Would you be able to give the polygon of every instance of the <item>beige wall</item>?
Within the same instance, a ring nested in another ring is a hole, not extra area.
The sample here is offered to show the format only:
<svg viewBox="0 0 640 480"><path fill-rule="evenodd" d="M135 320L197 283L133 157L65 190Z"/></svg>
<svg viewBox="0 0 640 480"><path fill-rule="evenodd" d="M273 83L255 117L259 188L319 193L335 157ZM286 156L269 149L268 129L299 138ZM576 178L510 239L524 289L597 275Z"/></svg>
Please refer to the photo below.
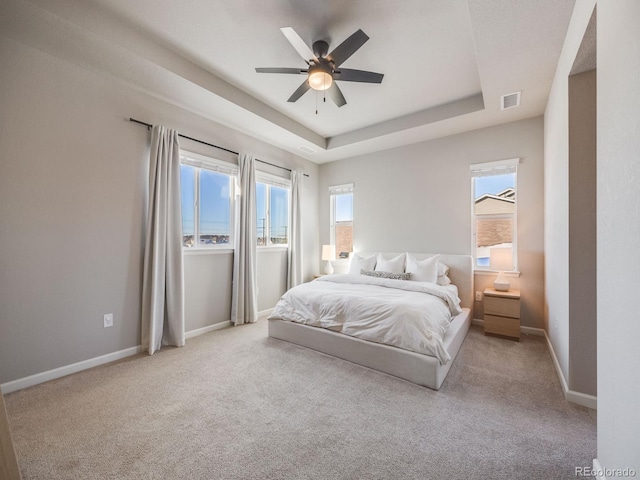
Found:
<svg viewBox="0 0 640 480"><path fill-rule="evenodd" d="M543 117L530 119L483 129L322 165L320 169L320 227L321 243L329 241L329 204L328 189L330 185L354 182L354 247L355 251L420 252L438 252L458 254L471 254L471 197L470 164L520 157L521 163L518 168L518 253L520 278L513 278L512 285L522 290L522 311L523 325L542 328L544 315L543 230ZM491 285L496 276L477 274L475 289L480 290ZM476 302L475 316L482 319L482 302Z"/></svg>
<svg viewBox="0 0 640 480"><path fill-rule="evenodd" d="M595 396L597 395L596 354L596 222L596 70L569 76L569 146L568 183L569 283L569 373L568 386L571 390Z"/></svg>
<svg viewBox="0 0 640 480"><path fill-rule="evenodd" d="M145 128L127 121L130 117L179 129L189 135L290 168L301 168L311 176L306 179L303 197L305 276L308 280L315 273L319 256L317 224L317 197L318 167L306 160L137 91L110 78L96 74L9 39L0 37L0 218L0 384L139 345L141 276L149 134ZM232 255L187 256L185 264L187 331L229 320ZM286 282L280 257L271 277L259 273L260 307L271 306ZM234 158L206 146L182 139L182 148L228 161ZM103 329L104 313L114 313L114 327Z"/></svg>

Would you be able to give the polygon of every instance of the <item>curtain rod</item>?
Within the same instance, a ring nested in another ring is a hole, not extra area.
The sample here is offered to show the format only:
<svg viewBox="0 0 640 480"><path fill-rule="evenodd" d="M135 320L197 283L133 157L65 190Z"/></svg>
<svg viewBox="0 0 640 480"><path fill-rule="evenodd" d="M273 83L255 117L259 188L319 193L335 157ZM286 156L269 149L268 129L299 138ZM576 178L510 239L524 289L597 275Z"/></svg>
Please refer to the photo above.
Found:
<svg viewBox="0 0 640 480"><path fill-rule="evenodd" d="M178 133L178 136L199 143L218 149L237 155L239 155L239 153L232 150L209 143L201 140ZM256 158L255 160L262 163L291 172L292 170L288 168L273 164ZM154 126L148 123L137 120L133 118L129 118L129 121L145 126L150 129ZM303 173L304 177L309 177L309 175Z"/></svg>

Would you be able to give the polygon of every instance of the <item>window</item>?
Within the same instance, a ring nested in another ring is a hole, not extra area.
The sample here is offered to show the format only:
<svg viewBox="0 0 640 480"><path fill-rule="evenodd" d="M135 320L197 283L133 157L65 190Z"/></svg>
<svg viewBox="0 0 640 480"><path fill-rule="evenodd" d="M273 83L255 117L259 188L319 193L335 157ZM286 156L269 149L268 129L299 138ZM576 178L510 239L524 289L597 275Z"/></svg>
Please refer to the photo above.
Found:
<svg viewBox="0 0 640 480"><path fill-rule="evenodd" d="M288 245L290 183L288 180L261 172L256 172L256 209L257 231L257 244L259 247L268 246L284 246Z"/></svg>
<svg viewBox="0 0 640 480"><path fill-rule="evenodd" d="M183 248L212 248L222 246L228 248L232 245L234 190L237 172L237 166L199 155L181 151L181 196L183 232Z"/></svg>
<svg viewBox="0 0 640 480"><path fill-rule="evenodd" d="M336 246L336 253L339 258L347 258L349 253L353 251L353 184L332 186L329 188L330 198L330 243Z"/></svg>
<svg viewBox="0 0 640 480"><path fill-rule="evenodd" d="M517 266L517 250L516 246L517 232L516 212L517 172L517 166L519 159L500 161L471 165L472 195L473 200L472 215L473 244L472 249L475 269L489 269L490 251L492 247L512 247L514 265Z"/></svg>

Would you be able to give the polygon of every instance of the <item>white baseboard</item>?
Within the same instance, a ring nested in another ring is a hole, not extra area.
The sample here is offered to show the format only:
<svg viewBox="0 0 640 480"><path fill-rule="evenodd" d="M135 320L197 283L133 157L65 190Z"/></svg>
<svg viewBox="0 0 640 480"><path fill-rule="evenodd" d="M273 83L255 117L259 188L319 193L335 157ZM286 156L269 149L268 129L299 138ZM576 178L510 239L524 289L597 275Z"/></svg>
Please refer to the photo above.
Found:
<svg viewBox="0 0 640 480"><path fill-rule="evenodd" d="M19 390L62 377L137 354L142 351L142 346L136 346L125 349L64 366L22 378L4 383L0 385L0 389L3 394L7 394ZM185 339L192 338L203 334L230 326L232 322L228 321L189 331L185 333Z"/></svg>
<svg viewBox="0 0 640 480"><path fill-rule="evenodd" d="M597 397L592 395L582 393L576 391L568 390L564 392L566 400L572 403L578 404L597 411Z"/></svg>
<svg viewBox="0 0 640 480"><path fill-rule="evenodd" d="M226 321L219 323L215 324L185 332L185 339L188 339L214 331L222 329L231 326L231 321Z"/></svg>
<svg viewBox="0 0 640 480"><path fill-rule="evenodd" d="M265 310L260 311L258 312L258 316L260 317L264 315L270 314L274 307L272 307Z"/></svg>
<svg viewBox="0 0 640 480"><path fill-rule="evenodd" d="M565 378L556 355L552 344L549 338L545 332L545 339L557 374L561 384L562 389L564 394L566 399L566 393L568 390L568 385Z"/></svg>
<svg viewBox="0 0 640 480"><path fill-rule="evenodd" d="M141 346L136 346L125 349L57 368L26 377L1 384L0 388L3 394L6 394L29 387L55 379L63 377L77 372L108 363L140 353L142 351Z"/></svg>
<svg viewBox="0 0 640 480"><path fill-rule="evenodd" d="M552 344L545 330L544 332L544 336L561 384L564 395L567 401L593 409L597 411L597 397L579 392L573 391L569 389L565 378L559 363Z"/></svg>
<svg viewBox="0 0 640 480"><path fill-rule="evenodd" d="M527 334L531 335L544 337L545 335L545 330L540 328L535 327L521 326L521 332Z"/></svg>
<svg viewBox="0 0 640 480"><path fill-rule="evenodd" d="M562 372L556 355L551 342L545 330L543 329L533 327L521 326L520 329L522 333L539 336L543 336L545 339L561 384L564 396L567 401L593 409L597 409L597 397L595 396L582 393L570 390ZM471 320L473 325L483 326L485 322L481 319L474 319Z"/></svg>

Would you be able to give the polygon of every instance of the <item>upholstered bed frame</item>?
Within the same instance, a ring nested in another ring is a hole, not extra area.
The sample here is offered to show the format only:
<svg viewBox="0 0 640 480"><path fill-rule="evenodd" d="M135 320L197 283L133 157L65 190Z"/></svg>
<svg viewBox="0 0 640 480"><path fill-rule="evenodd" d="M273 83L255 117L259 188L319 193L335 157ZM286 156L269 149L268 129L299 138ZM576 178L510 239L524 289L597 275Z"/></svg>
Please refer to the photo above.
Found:
<svg viewBox="0 0 640 480"><path fill-rule="evenodd" d="M444 346L452 359L445 365L441 365L435 357L425 355L381 344L370 342L317 327L276 319L270 319L268 329L270 337L286 341L328 354L370 368L405 379L414 383L438 390L445 378L468 332L472 318L473 298L473 271L472 256L440 254L440 261L450 267L449 276L453 284L457 286L463 312L454 318L444 337ZM419 260L435 254L411 254ZM386 258L391 258L400 254L382 252ZM362 252L364 256L374 254Z"/></svg>

